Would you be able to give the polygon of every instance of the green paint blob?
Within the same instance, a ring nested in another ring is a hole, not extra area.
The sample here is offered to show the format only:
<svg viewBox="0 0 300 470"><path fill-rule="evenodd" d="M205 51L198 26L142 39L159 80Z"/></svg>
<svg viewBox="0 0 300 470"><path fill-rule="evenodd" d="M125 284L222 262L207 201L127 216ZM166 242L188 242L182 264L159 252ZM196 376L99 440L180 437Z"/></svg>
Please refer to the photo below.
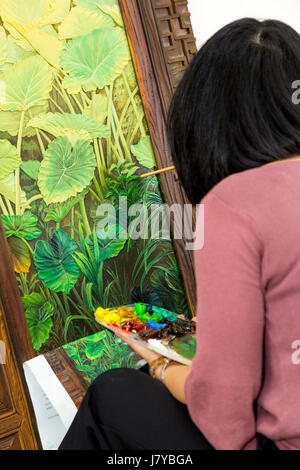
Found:
<svg viewBox="0 0 300 470"><path fill-rule="evenodd" d="M136 303L135 305L134 303L135 310L135 314L136 312L137 316L143 315L146 311L146 305L145 305L141 303Z"/></svg>

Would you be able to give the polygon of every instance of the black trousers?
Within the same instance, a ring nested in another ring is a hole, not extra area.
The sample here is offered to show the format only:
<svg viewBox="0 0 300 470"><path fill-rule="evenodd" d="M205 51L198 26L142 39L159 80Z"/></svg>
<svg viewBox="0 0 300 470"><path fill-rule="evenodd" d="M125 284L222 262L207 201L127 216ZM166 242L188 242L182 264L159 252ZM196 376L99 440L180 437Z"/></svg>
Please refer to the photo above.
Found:
<svg viewBox="0 0 300 470"><path fill-rule="evenodd" d="M114 369L99 376L90 387L66 436L60 446L59 450L214 450L191 420L186 406L175 400L164 385L143 372L130 369Z"/></svg>
<svg viewBox="0 0 300 470"><path fill-rule="evenodd" d="M193 423L190 417L186 406L177 401L169 392L165 386L144 372L127 369L114 369L99 376L90 387L67 434L60 446L59 450L179 450L214 450L210 444ZM269 451L278 450L273 442L263 436L258 435L258 450L264 450Z"/></svg>

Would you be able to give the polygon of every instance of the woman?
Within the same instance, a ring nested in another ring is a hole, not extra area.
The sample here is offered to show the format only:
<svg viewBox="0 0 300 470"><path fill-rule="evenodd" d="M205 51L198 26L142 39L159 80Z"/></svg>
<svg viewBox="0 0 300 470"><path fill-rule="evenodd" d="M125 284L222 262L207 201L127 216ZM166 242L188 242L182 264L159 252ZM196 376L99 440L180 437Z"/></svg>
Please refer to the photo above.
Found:
<svg viewBox="0 0 300 470"><path fill-rule="evenodd" d="M168 127L170 145L178 174L191 202L199 203L201 198L205 208L204 248L195 252L195 267L197 286L197 352L191 368L176 363L162 364L157 355L143 348L132 345L148 362L154 371L155 379L141 372L120 369L105 373L92 385L70 430L62 444L61 449L202 449L300 449L300 364L297 348L300 344L300 108L292 100L296 80L300 80L300 37L292 28L280 22L243 19L228 25L214 35L200 50L187 71L175 95L170 111Z"/></svg>

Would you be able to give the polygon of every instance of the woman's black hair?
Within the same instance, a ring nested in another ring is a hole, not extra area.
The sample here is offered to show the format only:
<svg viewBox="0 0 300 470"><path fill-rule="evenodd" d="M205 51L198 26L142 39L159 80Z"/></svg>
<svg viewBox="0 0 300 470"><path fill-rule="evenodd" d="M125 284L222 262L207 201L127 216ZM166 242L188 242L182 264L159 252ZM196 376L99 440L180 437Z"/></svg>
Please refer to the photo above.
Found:
<svg viewBox="0 0 300 470"><path fill-rule="evenodd" d="M300 79L300 36L295 30L280 21L270 20L261 22L251 18L245 18L229 24L216 33L199 51L193 59L175 93L168 116L168 137L174 162L181 182L191 202L196 204L220 181L231 174L257 167L267 163L300 154L300 106L293 104L292 97L295 92L292 87L293 83Z"/></svg>

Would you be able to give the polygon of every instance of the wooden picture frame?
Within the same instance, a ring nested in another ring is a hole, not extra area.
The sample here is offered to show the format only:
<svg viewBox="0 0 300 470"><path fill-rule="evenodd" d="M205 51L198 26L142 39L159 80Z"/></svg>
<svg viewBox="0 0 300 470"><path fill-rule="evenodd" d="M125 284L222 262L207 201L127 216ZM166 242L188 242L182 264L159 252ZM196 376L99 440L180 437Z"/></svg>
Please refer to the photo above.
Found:
<svg viewBox="0 0 300 470"><path fill-rule="evenodd" d="M159 168L164 168L172 165L172 159L168 147L165 122L168 108L172 95L185 69L196 51L196 45L192 30L188 11L187 0L119 0L122 14L131 49L133 61ZM40 443L33 411L23 373L22 363L34 356L20 295L3 228L0 222L0 338L6 343L6 365L0 365L0 449L40 449ZM195 313L195 286L192 253L185 250L185 240L176 240L175 245L186 288L187 295L192 312ZM188 202L180 185L173 172L161 175L161 183L166 201L169 205Z"/></svg>
<svg viewBox="0 0 300 470"><path fill-rule="evenodd" d="M2 225L0 223L0 251L1 255L0 268L0 338L5 344L5 364L0 364L0 450L14 450L27 449L34 450L40 448L39 436L32 406L24 376L22 364L30 358L35 357L29 334L16 278L9 254L8 245Z"/></svg>
<svg viewBox="0 0 300 470"><path fill-rule="evenodd" d="M197 50L190 19L187 0L119 0L124 21L131 48L133 60L148 122L157 161L159 168L171 167L173 164L167 141L166 126L167 111L173 94L184 72ZM193 253L186 250L186 240L183 236L182 240L174 240L177 256L184 280L187 295L191 311L195 313L196 300L194 271L193 266ZM172 171L161 175L161 184L165 199L169 206L176 204L185 205L188 201L180 184Z"/></svg>

